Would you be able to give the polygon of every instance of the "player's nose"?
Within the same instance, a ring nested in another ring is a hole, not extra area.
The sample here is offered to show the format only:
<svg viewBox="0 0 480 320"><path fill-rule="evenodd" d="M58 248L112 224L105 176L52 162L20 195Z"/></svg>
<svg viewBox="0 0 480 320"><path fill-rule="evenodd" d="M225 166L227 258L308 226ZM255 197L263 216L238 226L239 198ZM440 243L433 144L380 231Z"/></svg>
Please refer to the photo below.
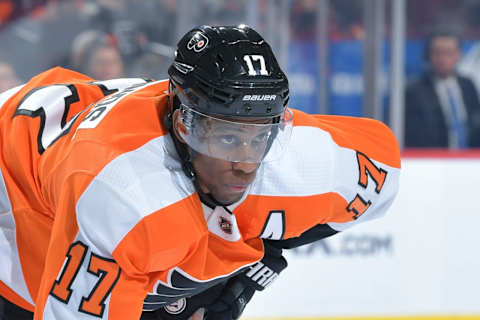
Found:
<svg viewBox="0 0 480 320"><path fill-rule="evenodd" d="M235 171L239 171L245 174L250 174L254 173L257 169L258 168L258 164L257 163L239 162L232 162L232 169Z"/></svg>

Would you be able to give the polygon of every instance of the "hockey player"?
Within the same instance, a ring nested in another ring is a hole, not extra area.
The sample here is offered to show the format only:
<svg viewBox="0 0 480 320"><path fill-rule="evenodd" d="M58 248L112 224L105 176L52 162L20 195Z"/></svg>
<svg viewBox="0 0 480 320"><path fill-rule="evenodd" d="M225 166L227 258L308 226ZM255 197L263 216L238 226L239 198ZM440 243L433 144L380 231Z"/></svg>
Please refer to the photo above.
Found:
<svg viewBox="0 0 480 320"><path fill-rule="evenodd" d="M97 81L76 72L55 68L37 76L24 85L0 94L0 319L183 319L204 314L206 319L238 319L254 292L268 286L287 265L280 250L312 242L384 214L394 199L398 187L400 160L398 144L392 132L380 122L369 119L306 114L288 107L289 86L269 46L259 34L247 26L221 27L202 26L189 31L178 43L175 59L169 70L169 81L149 81L134 78Z"/></svg>

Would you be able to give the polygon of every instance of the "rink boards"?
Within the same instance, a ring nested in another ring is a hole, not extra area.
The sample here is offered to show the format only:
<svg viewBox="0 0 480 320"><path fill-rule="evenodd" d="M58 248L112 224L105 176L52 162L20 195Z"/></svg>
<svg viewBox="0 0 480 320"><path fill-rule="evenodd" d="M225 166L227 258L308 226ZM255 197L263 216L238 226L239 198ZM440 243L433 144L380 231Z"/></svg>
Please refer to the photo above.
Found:
<svg viewBox="0 0 480 320"><path fill-rule="evenodd" d="M480 320L480 316L415 316L393 317L382 316L380 317L313 317L291 318L280 317L268 318L251 318L253 317L245 318L241 318L247 320Z"/></svg>
<svg viewBox="0 0 480 320"><path fill-rule="evenodd" d="M402 162L403 169L399 194L388 214L382 219L364 224L309 246L285 253L290 265L272 285L263 292L259 292L248 306L242 319L309 319L464 319L480 319L480 185L480 158L474 152L472 157L439 157L405 158Z"/></svg>

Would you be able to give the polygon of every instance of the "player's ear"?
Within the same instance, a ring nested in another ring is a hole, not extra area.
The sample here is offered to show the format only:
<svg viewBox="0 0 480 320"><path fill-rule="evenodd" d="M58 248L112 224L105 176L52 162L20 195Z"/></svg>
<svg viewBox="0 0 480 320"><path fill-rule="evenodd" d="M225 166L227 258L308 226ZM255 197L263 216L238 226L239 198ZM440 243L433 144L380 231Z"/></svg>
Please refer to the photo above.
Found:
<svg viewBox="0 0 480 320"><path fill-rule="evenodd" d="M173 130L175 135L178 140L183 143L186 143L184 139L182 137L179 132L181 130L186 133L186 129L183 123L182 122L182 116L179 109L175 109L172 116L172 120Z"/></svg>

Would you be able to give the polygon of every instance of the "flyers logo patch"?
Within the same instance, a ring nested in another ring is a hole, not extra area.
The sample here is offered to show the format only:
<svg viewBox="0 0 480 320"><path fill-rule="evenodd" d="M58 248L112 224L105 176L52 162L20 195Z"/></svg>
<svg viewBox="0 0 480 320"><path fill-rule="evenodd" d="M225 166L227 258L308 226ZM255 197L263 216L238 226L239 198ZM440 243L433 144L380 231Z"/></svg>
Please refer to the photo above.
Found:
<svg viewBox="0 0 480 320"><path fill-rule="evenodd" d="M232 234L232 230L233 226L232 227L232 222L227 219L224 217L220 216L219 219L219 225L222 231L223 231L228 234Z"/></svg>
<svg viewBox="0 0 480 320"><path fill-rule="evenodd" d="M187 49L192 50L196 52L200 52L206 48L208 44L208 39L203 33L199 32L197 32L190 40L187 45Z"/></svg>
<svg viewBox="0 0 480 320"><path fill-rule="evenodd" d="M165 311L170 314L178 314L184 311L186 307L186 299L184 298L181 299L173 303L169 304L164 307Z"/></svg>

